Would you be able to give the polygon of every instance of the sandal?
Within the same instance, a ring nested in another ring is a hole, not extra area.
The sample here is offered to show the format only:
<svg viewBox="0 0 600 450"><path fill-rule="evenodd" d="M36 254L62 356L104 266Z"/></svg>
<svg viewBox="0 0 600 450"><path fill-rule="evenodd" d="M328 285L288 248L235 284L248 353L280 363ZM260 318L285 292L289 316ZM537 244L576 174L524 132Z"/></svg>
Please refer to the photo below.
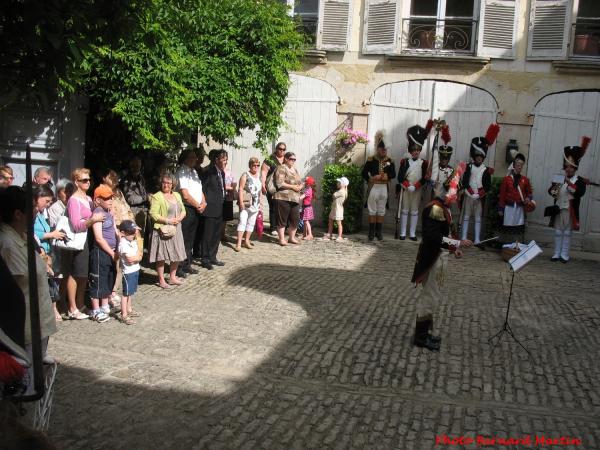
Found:
<svg viewBox="0 0 600 450"><path fill-rule="evenodd" d="M252 247L246 240L243 244L244 247L248 249L252 249Z"/></svg>
<svg viewBox="0 0 600 450"><path fill-rule="evenodd" d="M234 249L235 252L240 252L241 250L241 246L236 246Z"/></svg>
<svg viewBox="0 0 600 450"><path fill-rule="evenodd" d="M157 283L156 282L156 286L157 286L163 289L170 289L172 286L166 283L165 284Z"/></svg>
<svg viewBox="0 0 600 450"><path fill-rule="evenodd" d="M177 278L178 279L169 279L169 280L168 284L172 286L178 286L183 284L184 282L184 281Z"/></svg>
<svg viewBox="0 0 600 450"><path fill-rule="evenodd" d="M140 317L142 314L136 310L132 310L128 312L128 317Z"/></svg>
<svg viewBox="0 0 600 450"><path fill-rule="evenodd" d="M135 322L132 318L128 316L124 317L120 314L118 315L117 316L117 320L122 323L128 325L133 325Z"/></svg>

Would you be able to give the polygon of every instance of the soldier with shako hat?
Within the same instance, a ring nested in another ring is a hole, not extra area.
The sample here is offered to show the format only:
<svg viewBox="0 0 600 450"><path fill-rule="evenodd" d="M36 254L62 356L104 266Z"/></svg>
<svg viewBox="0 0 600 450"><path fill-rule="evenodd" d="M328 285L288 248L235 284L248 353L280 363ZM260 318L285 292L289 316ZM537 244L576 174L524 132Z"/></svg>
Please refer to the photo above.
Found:
<svg viewBox="0 0 600 450"><path fill-rule="evenodd" d="M454 170L449 164L454 148L448 145L451 139L449 128L446 124L441 130L441 138L444 143L437 148L438 158L438 169L437 173L433 172L436 175L434 181L432 178L433 186L432 197L435 198L436 190L444 186L452 174Z"/></svg>
<svg viewBox="0 0 600 450"><path fill-rule="evenodd" d="M450 237L452 226L452 217L449 206L456 201L461 174L464 170L464 163L460 163L445 183L436 185L434 192L435 197L424 209L422 213L422 240L420 244L411 281L417 285L422 284L422 289L417 298L417 314L413 339L413 344L434 351L439 351L442 338L432 335L434 321L442 296L440 289L444 280L449 254L453 253L457 259L463 256L461 248L471 246L472 242L466 239L460 241Z"/></svg>
<svg viewBox="0 0 600 450"><path fill-rule="evenodd" d="M367 199L366 206L368 209L368 219L369 227L368 238L371 242L376 236L379 241L383 240L382 229L387 206L389 187L389 183L396 175L395 166L393 162L387 155L387 148L383 138L383 131L378 131L375 136L374 141L376 150L376 154L368 158L363 168L362 173L363 178L368 184Z"/></svg>
<svg viewBox="0 0 600 450"><path fill-rule="evenodd" d="M491 176L493 173L493 169L486 166L483 162L487 155L488 149L495 141L498 135L500 129L497 124L491 124L488 128L485 137L476 137L472 139L470 147L470 156L472 161L467 166L465 172L462 178L462 186L464 190L462 206L461 212L462 216L462 233L461 237L463 240L467 238L471 215L474 219L474 241L475 245L480 244L481 226L485 197L491 188Z"/></svg>
<svg viewBox="0 0 600 450"><path fill-rule="evenodd" d="M584 136L580 146L570 146L564 147L563 166L565 177L563 183L553 183L548 191L554 198L556 214L551 216L550 225L554 227L555 232L554 245L554 252L551 260L554 261L568 262L570 258L569 254L572 232L579 230L579 208L581 197L586 193L586 180L575 174L578 168L581 160L584 155L591 140L591 138Z"/></svg>
<svg viewBox="0 0 600 450"><path fill-rule="evenodd" d="M426 129L416 124L407 130L408 148L409 157L403 158L400 162L397 180L396 193L402 196L401 202L400 231L399 240L405 240L409 213L411 218L409 237L411 240L416 241L416 230L422 193L421 188L427 180L426 175L429 162L419 157L425 142L433 125L433 121L429 119Z"/></svg>

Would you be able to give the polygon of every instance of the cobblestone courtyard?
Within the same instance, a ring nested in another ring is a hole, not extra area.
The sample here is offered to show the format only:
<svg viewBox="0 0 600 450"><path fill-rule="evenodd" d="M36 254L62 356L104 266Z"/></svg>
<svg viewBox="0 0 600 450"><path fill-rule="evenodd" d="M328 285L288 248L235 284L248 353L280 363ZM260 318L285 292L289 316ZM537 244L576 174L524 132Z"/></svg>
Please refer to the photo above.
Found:
<svg viewBox="0 0 600 450"><path fill-rule="evenodd" d="M412 347L416 291L409 281L418 244L387 239L383 244L370 244L357 235L349 243L311 242L284 248L263 241L237 255L230 247L221 247L220 256L227 266L188 277L184 286L167 291L154 286L154 273L145 268L144 283L134 302L143 315L132 327L117 323L63 322L51 343L51 353L61 360L49 435L60 448L144 448L207 448L326 449L371 448L392 449L477 448L476 436L531 439L531 447L600 449L600 263L575 259L567 265L549 262L548 251L516 276L510 322L513 330L533 356L533 360L506 336L492 354L487 339L503 326L509 285L508 272L498 253L469 249L463 260L453 260L444 287L447 296L437 323L443 340L440 354ZM534 440L567 437L581 440L581 446L560 445L545 447ZM435 444L445 436L463 439L463 445ZM528 444L511 446L490 443L489 448L528 448Z"/></svg>

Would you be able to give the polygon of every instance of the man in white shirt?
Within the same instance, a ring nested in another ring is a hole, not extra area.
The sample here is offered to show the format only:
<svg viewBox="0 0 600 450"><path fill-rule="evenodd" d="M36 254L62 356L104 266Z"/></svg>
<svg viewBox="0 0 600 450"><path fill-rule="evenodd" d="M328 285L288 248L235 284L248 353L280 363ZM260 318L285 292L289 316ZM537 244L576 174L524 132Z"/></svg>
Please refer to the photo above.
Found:
<svg viewBox="0 0 600 450"><path fill-rule="evenodd" d="M177 276L185 277L187 273L192 274L199 272L191 267L193 246L199 221L199 216L205 209L206 203L201 181L195 168L197 160L197 155L193 149L183 151L180 157L180 161L181 165L176 175L178 180L180 191L186 211L186 215L182 222L182 230L187 259L179 267Z"/></svg>

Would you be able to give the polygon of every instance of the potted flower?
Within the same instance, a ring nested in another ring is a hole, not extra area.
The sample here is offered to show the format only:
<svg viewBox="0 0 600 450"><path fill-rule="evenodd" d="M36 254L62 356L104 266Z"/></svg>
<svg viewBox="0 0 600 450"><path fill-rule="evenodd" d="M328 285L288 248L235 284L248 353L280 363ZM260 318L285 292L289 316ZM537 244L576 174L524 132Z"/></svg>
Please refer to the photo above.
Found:
<svg viewBox="0 0 600 450"><path fill-rule="evenodd" d="M336 147L340 150L348 151L354 147L358 143L367 144L369 140L366 133L356 130L349 128L344 128L339 132L337 133L335 143L336 141Z"/></svg>

